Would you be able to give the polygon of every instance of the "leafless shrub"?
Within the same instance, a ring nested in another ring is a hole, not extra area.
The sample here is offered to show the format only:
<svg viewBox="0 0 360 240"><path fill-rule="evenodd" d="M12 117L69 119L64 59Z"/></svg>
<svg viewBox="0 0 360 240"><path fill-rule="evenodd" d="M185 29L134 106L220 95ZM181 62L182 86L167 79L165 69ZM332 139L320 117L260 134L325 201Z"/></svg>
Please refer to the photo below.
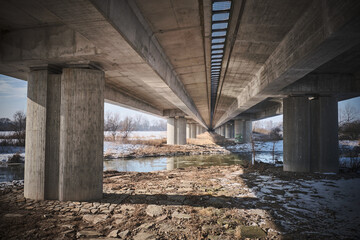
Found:
<svg viewBox="0 0 360 240"><path fill-rule="evenodd" d="M26 145L25 144L25 137L26 121L26 117L25 113L21 111L17 111L13 116L12 127L12 129L14 132L13 136L16 140L17 138L17 145L22 146Z"/></svg>

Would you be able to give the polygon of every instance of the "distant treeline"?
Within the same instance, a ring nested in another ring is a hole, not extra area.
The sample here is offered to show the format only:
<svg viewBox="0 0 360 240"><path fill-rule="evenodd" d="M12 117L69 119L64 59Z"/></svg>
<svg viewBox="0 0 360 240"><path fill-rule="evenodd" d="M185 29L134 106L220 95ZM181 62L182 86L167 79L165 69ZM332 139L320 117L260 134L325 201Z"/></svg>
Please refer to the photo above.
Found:
<svg viewBox="0 0 360 240"><path fill-rule="evenodd" d="M13 123L14 125L13 121L8 118L0 118L0 131L12 131L13 129Z"/></svg>

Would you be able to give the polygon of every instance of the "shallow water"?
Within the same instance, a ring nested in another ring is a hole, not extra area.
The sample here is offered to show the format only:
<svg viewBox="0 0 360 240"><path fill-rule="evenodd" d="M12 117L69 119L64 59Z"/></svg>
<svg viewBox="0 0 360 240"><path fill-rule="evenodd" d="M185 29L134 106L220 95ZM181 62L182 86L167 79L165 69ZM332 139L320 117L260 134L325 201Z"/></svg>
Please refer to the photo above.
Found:
<svg viewBox="0 0 360 240"><path fill-rule="evenodd" d="M148 172L162 170L171 170L177 168L183 168L193 166L225 166L239 164L243 164L251 161L251 152L245 152L247 153L223 155L196 155L188 156L166 157L152 157L128 159L116 159L104 161L104 171L108 170L125 171ZM0 182L8 182L14 180L24 180L24 164L9 165L5 165L0 165ZM256 154L256 160L269 163L273 163L273 157L271 152L260 152ZM278 161L282 161L282 153L280 152L275 153L275 157Z"/></svg>
<svg viewBox="0 0 360 240"><path fill-rule="evenodd" d="M104 161L104 170L129 171L144 172L148 172L162 170L171 170L177 168L183 168L193 166L225 166L237 164L243 164L251 161L251 153L247 152L247 153L236 154L222 155L198 155L188 156L166 157L142 158L137 158L125 160L121 159L117 159ZM268 152L262 152L256 154L256 160L262 162L273 163L273 158L272 153ZM278 161L282 161L282 153L275 153L275 157Z"/></svg>
<svg viewBox="0 0 360 240"><path fill-rule="evenodd" d="M0 182L9 182L15 180L23 180L24 178L24 165L23 163L19 163L19 164L0 165Z"/></svg>

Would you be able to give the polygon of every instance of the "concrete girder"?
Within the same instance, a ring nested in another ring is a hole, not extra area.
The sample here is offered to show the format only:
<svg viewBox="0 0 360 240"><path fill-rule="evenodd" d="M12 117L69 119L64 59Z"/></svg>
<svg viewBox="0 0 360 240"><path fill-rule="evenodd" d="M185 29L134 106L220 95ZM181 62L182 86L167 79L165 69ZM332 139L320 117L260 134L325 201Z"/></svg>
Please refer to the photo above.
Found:
<svg viewBox="0 0 360 240"><path fill-rule="evenodd" d="M276 48L260 69L215 124L215 128L219 126L241 113L267 98L276 92L295 82L325 63L360 43L360 27L359 29L360 18L359 14L360 8L360 1L337 1L313 1L308 8Z"/></svg>
<svg viewBox="0 0 360 240"><path fill-rule="evenodd" d="M149 91L155 91L181 110L189 115L202 125L206 125L203 120L196 107L181 81L178 78L162 49L154 37L147 23L133 3L129 4L128 1L98 0L80 0L75 3L71 1L41 0L41 4L59 18L63 22L71 28L85 37L104 53L104 57L109 59L114 64L137 64L137 73L144 71L149 74L149 78L137 78L149 87ZM76 12L79 14L72 14Z"/></svg>

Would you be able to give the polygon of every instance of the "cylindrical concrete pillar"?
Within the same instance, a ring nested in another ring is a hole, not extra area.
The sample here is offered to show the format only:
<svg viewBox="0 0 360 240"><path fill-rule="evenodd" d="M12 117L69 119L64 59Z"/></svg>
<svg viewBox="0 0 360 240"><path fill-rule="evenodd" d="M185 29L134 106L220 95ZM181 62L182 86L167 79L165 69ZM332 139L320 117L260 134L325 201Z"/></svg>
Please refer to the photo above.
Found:
<svg viewBox="0 0 360 240"><path fill-rule="evenodd" d="M167 144L172 145L176 144L177 140L176 122L176 119L173 117L169 117L167 121Z"/></svg>
<svg viewBox="0 0 360 240"><path fill-rule="evenodd" d="M105 86L104 75L102 71L90 69L68 68L64 68L61 79L61 107L60 111L61 115L60 124L60 151L59 160L60 164L59 179L59 200L64 201L70 200L75 201L85 201L102 198L103 155L104 125L104 90Z"/></svg>
<svg viewBox="0 0 360 240"><path fill-rule="evenodd" d="M177 140L176 144L181 145L185 145L186 143L186 119L183 117L179 117L177 120L176 128L177 130Z"/></svg>
<svg viewBox="0 0 360 240"><path fill-rule="evenodd" d="M24 179L25 179L24 188L24 197L38 200L51 199L58 199L59 171L59 156L60 126L60 85L61 75L49 73L46 68L41 70L32 70L28 76L28 95L27 110L26 133L26 142L25 153L26 157Z"/></svg>
<svg viewBox="0 0 360 240"><path fill-rule="evenodd" d="M337 172L339 163L338 160L338 125L337 100L333 97L321 97L310 100L306 97L289 97L284 99L284 150L284 170L296 172Z"/></svg>
<svg viewBox="0 0 360 240"><path fill-rule="evenodd" d="M190 138L196 138L196 125L197 124L194 123L190 124Z"/></svg>

